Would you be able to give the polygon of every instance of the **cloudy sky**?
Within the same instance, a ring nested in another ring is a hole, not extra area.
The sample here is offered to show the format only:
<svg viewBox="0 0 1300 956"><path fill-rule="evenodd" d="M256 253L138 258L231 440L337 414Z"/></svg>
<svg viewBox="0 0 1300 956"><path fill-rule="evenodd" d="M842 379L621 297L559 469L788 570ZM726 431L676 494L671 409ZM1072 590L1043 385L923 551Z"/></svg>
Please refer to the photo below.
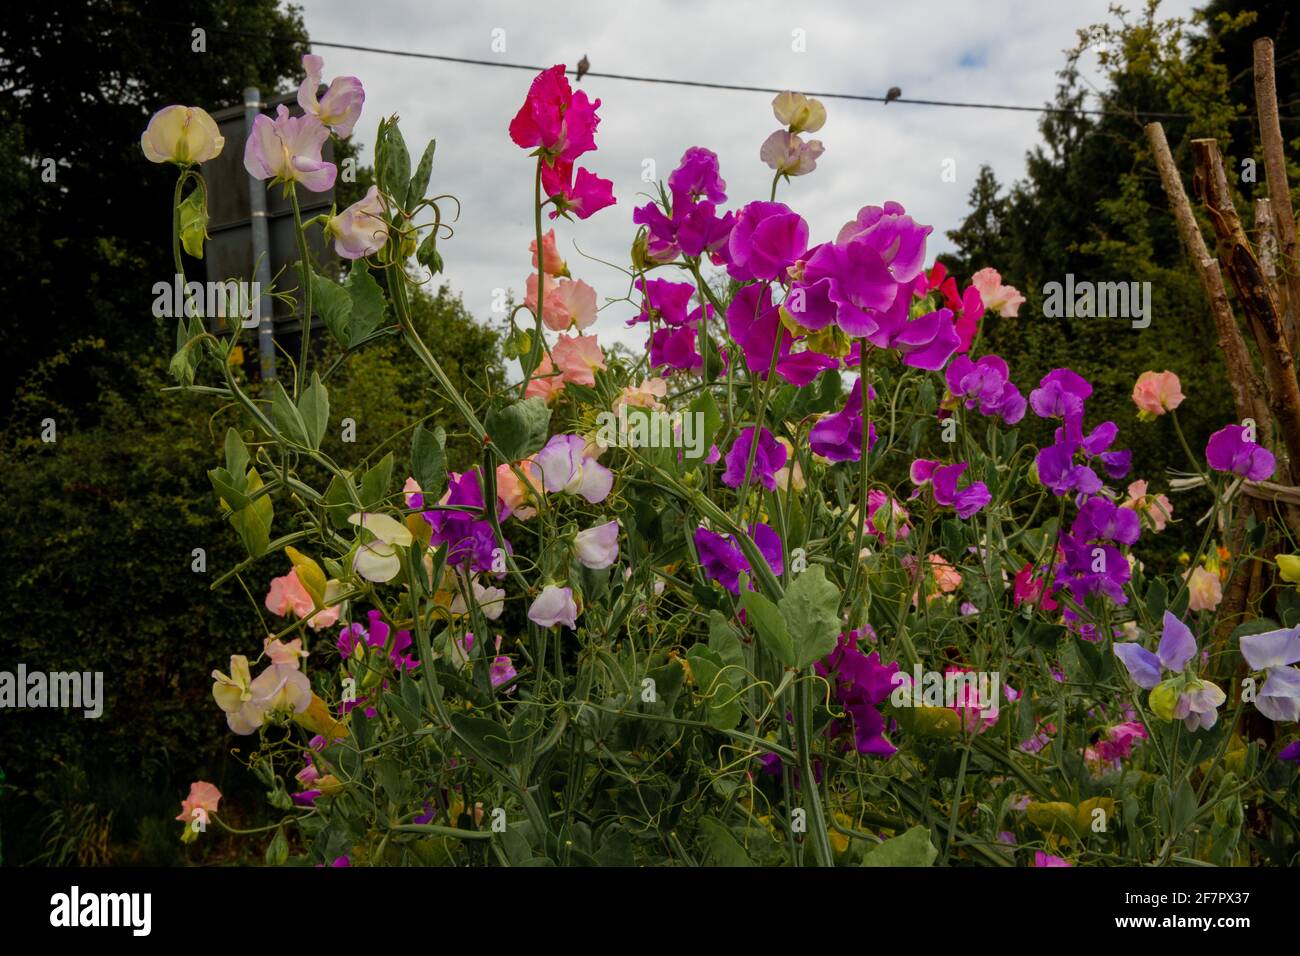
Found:
<svg viewBox="0 0 1300 956"><path fill-rule="evenodd" d="M574 3L304 0L305 23L313 40L546 66L589 56L592 71L792 89L879 95L898 85L905 97L1030 105L1048 102L1077 28L1106 19L1109 0L978 0L915 0L903 3L684 0L615 3L604 0ZM378 117L396 112L413 154L432 137L438 141L433 180L436 191L454 193L463 203L456 236L442 246L448 280L477 318L490 320L494 289L507 288L522 296L532 234L533 164L507 137L507 125L523 100L531 75L521 71L316 47L325 60L325 78L356 74L366 86L366 108L357 130L369 162ZM1037 114L828 100L828 122L818 134L826 149L815 172L782 185L778 195L809 220L813 243L829 238L864 205L899 200L918 221L934 225L931 254L949 247L943 233L960 222L978 166L988 162L1004 184L1023 175L1025 153L1037 142ZM768 194L772 172L758 160L759 145L777 126L768 94L687 88L588 77L581 86L601 101L597 150L579 162L613 183L618 202L584 222L557 221L557 237L574 275L595 287L601 299L625 295L627 278L581 253L625 266L633 233L632 208L645 202L641 174L647 159L664 180L688 146L703 145L718 153L731 208ZM603 342L643 343L622 327L629 307L618 303L603 311L595 328ZM1186 15L1191 0L1164 0L1163 15ZM948 159L955 161L956 182L940 178ZM493 33L504 30L504 51L493 50ZM806 50L794 50L796 31L803 31Z"/></svg>

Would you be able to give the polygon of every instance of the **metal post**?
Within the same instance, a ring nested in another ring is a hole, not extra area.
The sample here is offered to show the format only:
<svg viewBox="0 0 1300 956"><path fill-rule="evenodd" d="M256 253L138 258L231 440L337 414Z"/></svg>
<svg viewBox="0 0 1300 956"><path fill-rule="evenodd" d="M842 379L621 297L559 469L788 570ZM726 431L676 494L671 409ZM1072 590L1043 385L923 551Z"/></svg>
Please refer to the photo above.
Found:
<svg viewBox="0 0 1300 956"><path fill-rule="evenodd" d="M260 292L260 322L258 328L261 379L267 381L276 378L275 348L273 334L273 303L271 292L270 246L267 219L266 190L263 182L248 176L252 252L255 278ZM249 87L244 90L245 125L246 135L251 135L255 118L259 115L262 108L259 88Z"/></svg>

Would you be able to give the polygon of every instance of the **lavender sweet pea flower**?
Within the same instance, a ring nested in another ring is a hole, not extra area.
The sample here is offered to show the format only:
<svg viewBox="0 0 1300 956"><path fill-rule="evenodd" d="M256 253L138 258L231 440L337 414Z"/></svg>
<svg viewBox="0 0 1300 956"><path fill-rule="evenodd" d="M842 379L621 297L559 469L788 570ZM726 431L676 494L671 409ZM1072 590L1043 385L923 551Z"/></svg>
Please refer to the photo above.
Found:
<svg viewBox="0 0 1300 956"><path fill-rule="evenodd" d="M729 259L728 272L732 277L741 281L756 279L784 279L789 267L807 251L808 227L804 219L783 203L755 201L743 207L730 233L728 244Z"/></svg>
<svg viewBox="0 0 1300 956"><path fill-rule="evenodd" d="M575 435L554 435L534 458L535 468L542 474L544 489L548 492L560 492L579 495L592 504L599 503L607 497L613 486L613 473L585 454L586 442L582 437Z"/></svg>
<svg viewBox="0 0 1300 956"><path fill-rule="evenodd" d="M1089 466L1075 464L1074 457L1076 446L1072 443L1066 442L1052 445L1039 451L1035 460L1039 481L1057 496L1063 496L1071 492L1089 495L1101 490L1102 482Z"/></svg>
<svg viewBox="0 0 1300 956"><path fill-rule="evenodd" d="M1093 387L1073 370L1059 368L1048 373L1040 382L1040 387L1030 392L1029 403L1036 415L1043 418L1061 418L1068 421L1082 419L1085 400L1091 396Z"/></svg>
<svg viewBox="0 0 1300 956"><path fill-rule="evenodd" d="M1293 628L1242 636L1239 641L1242 656L1253 671L1266 673L1266 681L1256 694L1255 705L1260 712L1275 722L1300 722L1300 670L1290 665L1300 662L1300 626Z"/></svg>
<svg viewBox="0 0 1300 956"><path fill-rule="evenodd" d="M1112 650L1125 666L1135 684L1145 689L1153 689L1160 683L1163 670L1179 673L1183 671L1195 655L1197 650L1195 640L1189 628L1170 612L1166 610L1163 620L1162 638L1155 653L1147 650L1136 642L1115 643Z"/></svg>
<svg viewBox="0 0 1300 956"><path fill-rule="evenodd" d="M1000 356L986 355L974 362L966 355L958 355L948 367L945 377L949 390L956 399L964 400L965 408L978 410L981 415L1001 417L1007 425L1015 424L1023 418L1028 404L1014 384L1010 383L1008 366Z"/></svg>
<svg viewBox="0 0 1300 956"><path fill-rule="evenodd" d="M302 57L302 64L307 74L297 93L297 100L305 113L317 115L320 121L343 140L350 136L363 108L365 94L360 80L352 76L334 78L322 98L317 99L317 91L322 82L323 60L319 55L307 54Z"/></svg>
<svg viewBox="0 0 1300 956"><path fill-rule="evenodd" d="M1134 545L1141 533L1141 520L1133 509L1120 507L1106 498L1094 497L1081 504L1071 528L1071 533L1077 538L1084 541L1109 540L1128 545Z"/></svg>
<svg viewBox="0 0 1300 956"><path fill-rule="evenodd" d="M1245 440L1246 429L1242 426L1232 425L1215 432L1209 439L1206 449L1206 457L1210 467L1217 471L1232 473L1252 481L1263 481L1271 477L1275 469L1275 458L1271 452L1252 441Z"/></svg>
<svg viewBox="0 0 1300 956"><path fill-rule="evenodd" d="M754 462L751 477L759 482L769 491L776 491L775 473L783 467L787 459L787 449L764 427L759 433L757 449L754 453ZM721 481L729 487L738 489L743 484L755 435L755 428L751 426L740 433L725 458L725 468Z"/></svg>
<svg viewBox="0 0 1300 956"><path fill-rule="evenodd" d="M579 612L573 597L572 588L553 585L547 585L532 603L527 613L528 619L538 626L546 628L562 624L572 630L576 630L576 618Z"/></svg>
<svg viewBox="0 0 1300 956"><path fill-rule="evenodd" d="M575 556L581 565L592 570L602 570L611 567L619 555L619 524L616 519L580 532L576 535L574 545Z"/></svg>
<svg viewBox="0 0 1300 956"><path fill-rule="evenodd" d="M317 117L311 113L297 117L290 116L287 107L280 104L274 120L262 113L255 117L252 130L246 143L244 158L245 169L254 179L278 182L297 182L311 192L326 192L334 185L337 169L336 165L322 161L321 150L330 133Z"/></svg>

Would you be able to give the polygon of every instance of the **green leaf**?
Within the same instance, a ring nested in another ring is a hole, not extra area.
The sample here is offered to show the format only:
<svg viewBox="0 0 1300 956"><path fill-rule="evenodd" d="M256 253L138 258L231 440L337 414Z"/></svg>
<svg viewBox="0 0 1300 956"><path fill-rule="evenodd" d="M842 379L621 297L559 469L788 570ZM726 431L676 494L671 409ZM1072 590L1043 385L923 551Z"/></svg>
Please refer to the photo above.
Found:
<svg viewBox="0 0 1300 956"><path fill-rule="evenodd" d="M208 474L211 483L216 494L233 511L238 511L248 506L249 500L247 496L229 480L230 476L225 468L209 469Z"/></svg>
<svg viewBox="0 0 1300 956"><path fill-rule="evenodd" d="M374 510L384 503L391 483L393 467L393 455L390 451L375 465L366 471L361 480L360 499L364 510Z"/></svg>
<svg viewBox="0 0 1300 956"><path fill-rule="evenodd" d="M224 448L226 471L233 476L244 476L249 462L249 456L241 435L235 428L229 427L224 442Z"/></svg>
<svg viewBox="0 0 1300 956"><path fill-rule="evenodd" d="M272 394L272 406L273 420L277 429L284 438L299 445L307 445L307 428L302 416L279 380L276 380Z"/></svg>
<svg viewBox="0 0 1300 956"><path fill-rule="evenodd" d="M489 412L485 426L493 441L510 461L519 461L540 450L547 441L551 410L541 398L533 397L512 404L503 409Z"/></svg>
<svg viewBox="0 0 1300 956"><path fill-rule="evenodd" d="M298 407L304 426L308 447L318 449L328 424L329 414L329 401L327 389L322 383L317 374L313 372L311 382L300 398Z"/></svg>
<svg viewBox="0 0 1300 956"><path fill-rule="evenodd" d="M930 832L926 827L918 825L911 828L901 835L887 840L867 852L860 864L864 867L930 867L937 857L938 851L931 841Z"/></svg>
<svg viewBox="0 0 1300 956"><path fill-rule="evenodd" d="M273 516L273 505L269 495L263 495L240 510L233 513L230 520L241 539L250 557L258 557L265 553L269 546L270 532ZM251 494L260 489L263 484L259 474L254 470L250 470L247 475L246 490Z"/></svg>
<svg viewBox="0 0 1300 956"><path fill-rule="evenodd" d="M275 834L267 848L265 856L265 861L268 866L281 866L287 861L289 852L288 844L282 827L277 827Z"/></svg>
<svg viewBox="0 0 1300 956"><path fill-rule="evenodd" d="M1171 824L1173 833L1178 834L1189 825L1195 817L1198 807L1197 799L1195 791L1188 780L1183 780L1174 794L1171 806L1172 814Z"/></svg>
<svg viewBox="0 0 1300 956"><path fill-rule="evenodd" d="M451 716L452 725L458 735L473 748L486 757L502 764L512 763L512 746L507 730L494 721L484 718L474 717L464 713L456 713Z"/></svg>
<svg viewBox="0 0 1300 956"><path fill-rule="evenodd" d="M713 817L705 817L700 820L700 828L713 863L720 867L749 867L754 865L748 854L729 829Z"/></svg>
<svg viewBox="0 0 1300 956"><path fill-rule="evenodd" d="M352 309L352 299L347 289L335 281L317 274L313 271L311 278L312 284L313 309L320 317L336 340L346 348L350 343L349 328Z"/></svg>
<svg viewBox="0 0 1300 956"><path fill-rule="evenodd" d="M431 432L426 430L422 425L418 425L413 433L411 454L414 476L420 487L422 492L435 500L442 495L447 480L446 457L446 438L445 429L439 425Z"/></svg>
<svg viewBox="0 0 1300 956"><path fill-rule="evenodd" d="M436 140L430 140L425 149L407 188L406 197L408 204L413 207L421 202L425 197L431 174L431 168L436 146Z"/></svg>
<svg viewBox="0 0 1300 956"><path fill-rule="evenodd" d="M197 259L203 259L203 242L209 238L207 231L208 215L206 205L206 190L201 184L190 193L179 205L179 217L180 239L185 252Z"/></svg>
<svg viewBox="0 0 1300 956"><path fill-rule="evenodd" d="M391 692L385 692L384 699L390 711L397 716L399 721L407 732L412 732L419 727L419 719L418 712L411 709L403 698Z"/></svg>
<svg viewBox="0 0 1300 956"><path fill-rule="evenodd" d="M779 604L779 611L793 644L794 666L803 668L824 657L834 650L841 628L839 612L840 594L835 585L827 581L822 565L814 565L798 575L786 590Z"/></svg>
<svg viewBox="0 0 1300 956"><path fill-rule="evenodd" d="M399 208L405 209L407 204L407 192L411 175L409 152L399 128L396 118L389 120L381 120L376 151L377 161L376 171L380 187Z"/></svg>
<svg viewBox="0 0 1300 956"><path fill-rule="evenodd" d="M784 665L794 668L796 657L794 645L785 621L777 606L759 593L745 590L746 585L742 584L740 602L763 645Z"/></svg>
<svg viewBox="0 0 1300 956"><path fill-rule="evenodd" d="M712 610L709 615L709 634L708 647L716 653L726 665L743 667L745 662L740 636L736 630L720 612Z"/></svg>
<svg viewBox="0 0 1300 956"><path fill-rule="evenodd" d="M697 692L708 702L706 720L709 725L721 730L729 730L734 728L741 715L741 694L731 683L724 671L725 663L716 652L697 643L688 650L687 657L696 680Z"/></svg>
<svg viewBox="0 0 1300 956"><path fill-rule="evenodd" d="M1153 621L1161 622L1168 603L1168 589L1161 579L1154 579L1148 589L1145 601L1147 611Z"/></svg>
<svg viewBox="0 0 1300 956"><path fill-rule="evenodd" d="M352 305L348 328L348 347L353 348L375 331L383 322L385 303L383 292L364 260L355 260L345 283Z"/></svg>

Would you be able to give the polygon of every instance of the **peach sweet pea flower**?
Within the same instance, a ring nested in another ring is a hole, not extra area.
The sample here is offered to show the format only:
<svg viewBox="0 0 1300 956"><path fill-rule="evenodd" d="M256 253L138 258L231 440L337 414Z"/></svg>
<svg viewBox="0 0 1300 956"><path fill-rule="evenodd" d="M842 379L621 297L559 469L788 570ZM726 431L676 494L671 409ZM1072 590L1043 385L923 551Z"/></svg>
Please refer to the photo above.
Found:
<svg viewBox="0 0 1300 956"><path fill-rule="evenodd" d="M527 482L521 481L508 464L498 465L496 472L496 486L498 498L509 508L512 516L521 520L526 520L536 515L537 511L530 503L540 498L542 494L542 483L535 464L531 458L516 464L517 469L526 476Z"/></svg>
<svg viewBox="0 0 1300 956"><path fill-rule="evenodd" d="M220 154L225 143L216 123L208 113L201 108L174 105L163 108L152 116L141 139L141 147L147 159L155 163L171 162L183 166L209 161Z"/></svg>
<svg viewBox="0 0 1300 956"><path fill-rule="evenodd" d="M264 640L264 652L273 665L285 665L295 669L299 669L299 660L308 656L308 653L302 650L302 638L297 638L287 643L269 637Z"/></svg>
<svg viewBox="0 0 1300 956"><path fill-rule="evenodd" d="M565 381L554 366L550 356L544 353L525 390L525 398L540 397L548 405L552 403L565 387Z"/></svg>
<svg viewBox="0 0 1300 956"><path fill-rule="evenodd" d="M188 797L183 800L181 813L174 819L189 823L197 819L204 828L209 823L209 814L217 812L222 795L217 786L205 781L196 781L192 783Z"/></svg>
<svg viewBox="0 0 1300 956"><path fill-rule="evenodd" d="M558 252L554 227L543 235L544 270L549 276L569 278L570 274L566 263ZM538 268L537 249L537 243L535 239L529 245L532 256L532 266L534 270Z"/></svg>
<svg viewBox="0 0 1300 956"><path fill-rule="evenodd" d="M1174 510L1172 504L1164 494L1151 495L1147 493L1148 483L1143 479L1131 483L1127 488L1128 498L1121 506L1136 511L1149 525L1155 534L1164 530L1172 516Z"/></svg>
<svg viewBox="0 0 1300 956"><path fill-rule="evenodd" d="M1177 408L1184 400L1179 379L1175 373L1166 370L1162 372L1146 371L1139 376L1135 384L1132 395L1133 400L1142 414L1140 417L1149 420L1153 417L1162 415Z"/></svg>
<svg viewBox="0 0 1300 956"><path fill-rule="evenodd" d="M1015 287L1003 285L999 271L987 266L972 275L972 285L978 290L986 310L993 311L1003 317L1016 317L1020 306L1027 300Z"/></svg>
<svg viewBox="0 0 1300 956"><path fill-rule="evenodd" d="M1219 574L1204 567L1199 566L1190 571L1189 582L1189 609L1199 611L1214 611L1222 600L1222 589Z"/></svg>
<svg viewBox="0 0 1300 956"><path fill-rule="evenodd" d="M560 279L546 284L546 294L542 317L544 325L553 331L562 332L574 326L581 332L593 324L597 316L597 303L595 290L581 280ZM526 281L525 305L536 314L537 308L537 273L530 273Z"/></svg>
<svg viewBox="0 0 1300 956"><path fill-rule="evenodd" d="M314 602L298 577L296 569L291 569L288 574L272 579L269 590L265 598L265 607L277 616L285 616L292 612L298 618L311 618L308 623L315 630L331 626L337 622L340 611L339 605L322 609L313 616Z"/></svg>
<svg viewBox="0 0 1300 956"><path fill-rule="evenodd" d="M625 386L614 404L615 411L622 405L660 410L665 408L660 399L666 397L667 389L667 382L664 378L655 377L646 379L638 386Z"/></svg>
<svg viewBox="0 0 1300 956"><path fill-rule="evenodd" d="M560 336L551 349L551 356L555 365L562 373L564 382L591 386L595 384L594 370L606 368L603 352L598 344L596 335L576 335L574 336Z"/></svg>
<svg viewBox="0 0 1300 956"><path fill-rule="evenodd" d="M790 492L792 482L794 491L803 491L805 487L805 480L792 443L784 437L778 437L777 440L787 451L786 465L773 474L778 487L785 491Z"/></svg>

